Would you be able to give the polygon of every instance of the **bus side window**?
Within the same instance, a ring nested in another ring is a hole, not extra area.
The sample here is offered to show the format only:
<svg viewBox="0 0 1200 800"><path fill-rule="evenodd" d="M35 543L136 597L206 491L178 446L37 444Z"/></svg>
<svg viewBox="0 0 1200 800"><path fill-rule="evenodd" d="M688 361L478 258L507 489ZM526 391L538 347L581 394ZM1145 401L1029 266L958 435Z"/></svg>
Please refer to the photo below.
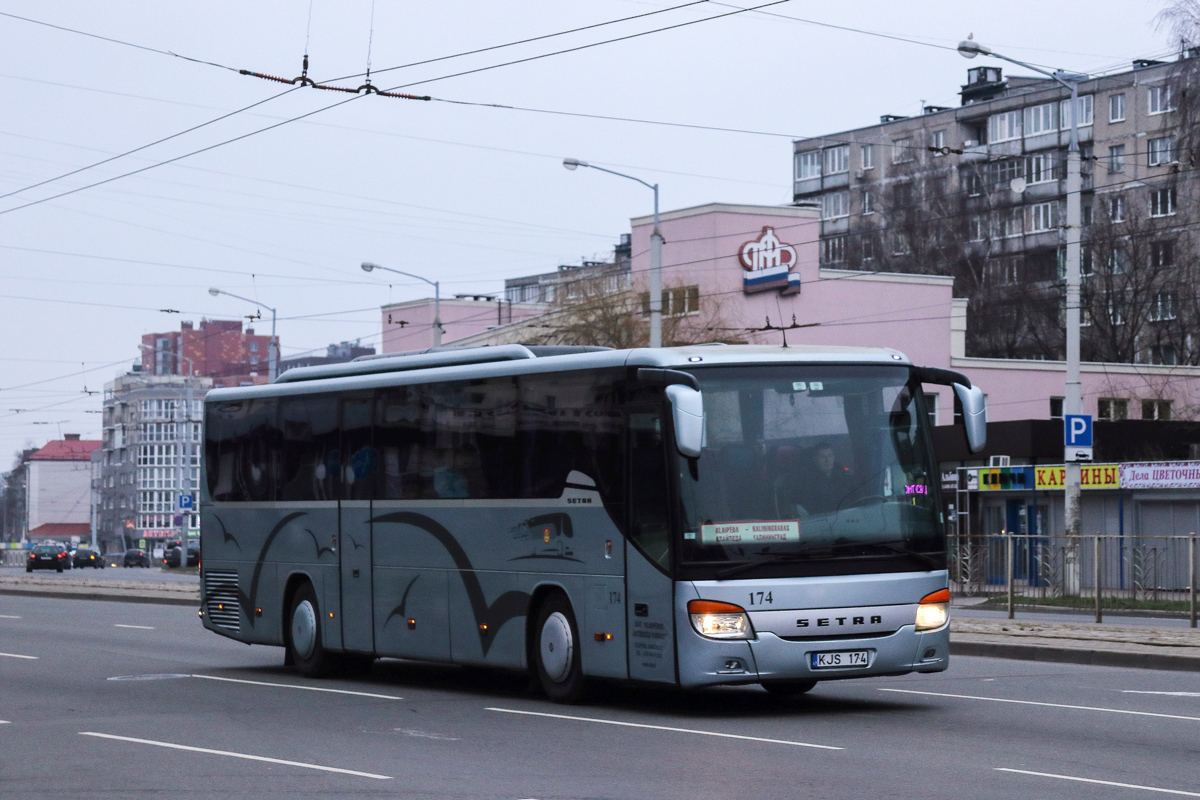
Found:
<svg viewBox="0 0 1200 800"><path fill-rule="evenodd" d="M631 412L629 416L629 484L631 488L629 533L634 545L662 570L668 570L670 562L669 494L661 413L653 412Z"/></svg>
<svg viewBox="0 0 1200 800"><path fill-rule="evenodd" d="M376 397L374 446L382 455L383 473L379 496L385 499L420 499L423 495L421 472L422 447L420 387L400 386L381 390Z"/></svg>
<svg viewBox="0 0 1200 800"><path fill-rule="evenodd" d="M282 398L280 417L282 432L282 454L284 469L280 483L279 500L327 500L338 499L342 468L342 455L339 447L337 398L333 396L299 395Z"/></svg>
<svg viewBox="0 0 1200 800"><path fill-rule="evenodd" d="M373 443L372 430L373 396L368 393L358 395L342 396L341 401L341 453L345 454L342 472L343 494L344 499L371 499L378 496L378 488L380 481L381 467L379 454Z"/></svg>

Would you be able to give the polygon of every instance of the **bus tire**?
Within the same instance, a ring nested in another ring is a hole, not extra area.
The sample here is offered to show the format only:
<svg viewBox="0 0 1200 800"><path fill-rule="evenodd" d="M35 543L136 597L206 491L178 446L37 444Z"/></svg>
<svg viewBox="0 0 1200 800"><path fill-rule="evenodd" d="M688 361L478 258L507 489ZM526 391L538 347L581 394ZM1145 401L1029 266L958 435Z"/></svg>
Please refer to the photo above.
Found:
<svg viewBox="0 0 1200 800"><path fill-rule="evenodd" d="M583 697L587 686L582 670L578 630L570 603L566 596L560 592L555 592L546 598L539 609L535 631L537 637L534 643L537 676L544 692L551 701L559 703L576 703Z"/></svg>
<svg viewBox="0 0 1200 800"><path fill-rule="evenodd" d="M783 680L779 681L765 681L761 683L762 687L768 692L774 695L782 697L792 697L807 693L815 687L818 681L814 680Z"/></svg>
<svg viewBox="0 0 1200 800"><path fill-rule="evenodd" d="M293 597L288 622L286 642L287 654L299 673L308 677L324 677L330 673L334 665L335 656L324 649L323 642L320 608L312 584L305 582L298 587Z"/></svg>

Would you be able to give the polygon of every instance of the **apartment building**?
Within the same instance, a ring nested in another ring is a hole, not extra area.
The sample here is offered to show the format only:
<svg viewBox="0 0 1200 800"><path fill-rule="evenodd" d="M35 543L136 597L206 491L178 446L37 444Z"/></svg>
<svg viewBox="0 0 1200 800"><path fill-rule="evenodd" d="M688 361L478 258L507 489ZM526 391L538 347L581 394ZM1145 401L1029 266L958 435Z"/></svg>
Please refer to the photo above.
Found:
<svg viewBox="0 0 1200 800"><path fill-rule="evenodd" d="M823 267L866 271L953 275L955 296L968 300L967 355L971 357L1047 360L1063 359L1066 154L1072 113L1069 90L1049 78L1006 77L998 66L969 68L959 107L926 106L922 115L909 118L884 115L877 125L794 142L794 203L820 209L820 260ZM1200 343L1191 336L1200 318L1193 286L1200 274L1194 240L1199 213L1191 197L1195 170L1187 136L1187 87L1200 67L1196 51L1186 51L1176 62L1134 61L1130 69L1084 81L1078 87L1078 128L1083 164L1083 357L1085 361L1168 365L1200 363Z"/></svg>

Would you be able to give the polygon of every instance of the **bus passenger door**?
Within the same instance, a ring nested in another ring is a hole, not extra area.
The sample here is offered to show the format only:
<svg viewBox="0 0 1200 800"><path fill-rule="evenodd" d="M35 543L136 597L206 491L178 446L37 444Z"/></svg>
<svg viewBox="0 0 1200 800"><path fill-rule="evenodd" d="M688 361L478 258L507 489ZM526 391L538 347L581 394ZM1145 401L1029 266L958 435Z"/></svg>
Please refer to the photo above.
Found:
<svg viewBox="0 0 1200 800"><path fill-rule="evenodd" d="M669 487L664 446L663 416L657 411L631 411L629 418L629 457L628 470L630 493L628 536L626 544L626 584L629 675L631 679L672 683L676 682L675 656L674 583L669 573L670 561Z"/></svg>
<svg viewBox="0 0 1200 800"><path fill-rule="evenodd" d="M372 586L372 530L369 501L341 501L339 505L340 541L341 602L343 648L348 651L374 652Z"/></svg>

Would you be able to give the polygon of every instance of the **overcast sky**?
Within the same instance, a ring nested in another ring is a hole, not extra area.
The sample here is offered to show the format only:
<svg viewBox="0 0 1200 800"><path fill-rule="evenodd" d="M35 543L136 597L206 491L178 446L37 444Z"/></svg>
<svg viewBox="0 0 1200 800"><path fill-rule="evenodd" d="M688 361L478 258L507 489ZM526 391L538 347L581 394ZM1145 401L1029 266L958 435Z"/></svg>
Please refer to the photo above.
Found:
<svg viewBox="0 0 1200 800"><path fill-rule="evenodd" d="M663 210L715 201L772 204L790 201L791 138L875 124L881 114L918 114L922 103L954 105L968 65L952 48L969 32L989 47L1023 60L1085 72L1113 69L1137 57L1168 56L1171 44L1152 24L1162 2L1054 0L956 3L792 2L514 65L448 78L458 73L722 14L737 7L709 1L573 34L392 71L384 69L671 8L683 2L620 0L419 3L388 0L256 0L155 3L120 0L0 0L0 11L218 65L212 66L0 15L0 194L8 194L263 101L259 106L122 159L0 200L0 469L8 469L13 451L73 432L99 439L101 397L91 394L137 358L141 334L178 329L180 321L252 315L254 305L207 293L211 285L278 307L283 357L353 338L378 345L381 304L430 295L423 283L363 274L358 265L366 259L443 281L443 294L500 291L504 279L607 255L631 217L650 213L651 193L634 183L593 171L565 171L560 159L573 156L660 183ZM238 74L238 68L292 78L299 74L307 42L311 77L323 81L364 72L370 55L374 85L437 97L426 102L297 89ZM445 100L743 129L777 136L713 132L449 103ZM18 206L206 148L304 114L311 116L130 177L25 208ZM915 41L902 41L815 24L849 27Z"/></svg>

